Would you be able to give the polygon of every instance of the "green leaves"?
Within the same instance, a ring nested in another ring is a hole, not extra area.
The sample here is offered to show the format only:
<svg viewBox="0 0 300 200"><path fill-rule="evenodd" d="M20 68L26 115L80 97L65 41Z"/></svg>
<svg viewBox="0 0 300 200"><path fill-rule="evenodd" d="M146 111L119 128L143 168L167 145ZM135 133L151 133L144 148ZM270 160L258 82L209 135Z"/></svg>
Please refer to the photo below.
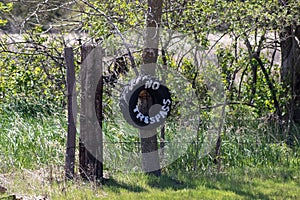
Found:
<svg viewBox="0 0 300 200"><path fill-rule="evenodd" d="M63 58L60 54L62 51L61 44L55 40L50 41L47 37L38 34L32 35L23 35L23 42L15 42L13 51L8 45L4 45L9 38L3 38L2 42L0 58L0 78L1 82L0 87L0 102L13 109L27 116L35 116L40 112L47 113L49 114L56 111L58 108L63 109L65 101L64 93L65 87L65 70L63 64Z"/></svg>
<svg viewBox="0 0 300 200"><path fill-rule="evenodd" d="M5 25L7 22L7 20L2 18L2 13L7 13L11 11L13 4L14 3L6 3L0 2L0 27Z"/></svg>
<svg viewBox="0 0 300 200"><path fill-rule="evenodd" d="M130 1L130 2L123 0L114 1L110 0L101 1L96 0L92 1L91 0L89 5L85 5L85 14L82 15L84 25L83 29L90 32L89 33L92 37L105 38L109 37L111 35L116 31L112 25L112 23L122 32L134 28L143 27L145 23L144 16L146 8L146 4L142 2L138 1Z"/></svg>

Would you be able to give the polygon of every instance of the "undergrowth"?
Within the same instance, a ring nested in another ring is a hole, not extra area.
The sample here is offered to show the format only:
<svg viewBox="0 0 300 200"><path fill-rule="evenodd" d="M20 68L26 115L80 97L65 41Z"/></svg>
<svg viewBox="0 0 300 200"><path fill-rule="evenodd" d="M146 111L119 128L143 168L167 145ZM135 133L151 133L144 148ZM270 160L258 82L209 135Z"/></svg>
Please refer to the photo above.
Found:
<svg viewBox="0 0 300 200"><path fill-rule="evenodd" d="M51 164L54 165L62 165L64 160L65 143L66 133L66 123L65 116L60 113L45 114L37 113L33 116L32 114L28 115L11 109L4 108L0 109L0 161L0 173L5 173L16 170L29 169L34 169Z"/></svg>
<svg viewBox="0 0 300 200"><path fill-rule="evenodd" d="M201 196L205 199L272 199L279 197L279 199L296 199L300 195L297 189L299 187L300 155L299 145L289 146L279 140L273 127L259 120L246 123L242 121L233 123L228 121L222 135L221 159L223 167L219 168L214 164L214 151L204 156L197 154L197 142L192 143L185 154L170 165L163 169L163 176L159 178L133 173L123 174L117 169L106 168L105 173L109 174L109 179L103 186L91 181L83 181L77 174L74 182L65 182L64 177L64 158L67 129L66 114L62 112L54 112L50 113L36 112L33 116L2 106L0 116L0 183L9 189L6 194L20 193L33 196L40 195L53 199L93 199L98 198L121 199L138 199L142 198L149 199L170 199L169 197L196 199ZM115 128L115 132L110 132L105 134L115 134L119 131ZM78 172L78 166L75 171ZM104 125L104 133L106 130Z"/></svg>
<svg viewBox="0 0 300 200"><path fill-rule="evenodd" d="M0 110L0 149L1 147L0 156L1 161L0 166L1 173L5 173L17 169L38 169L49 164L63 166L64 164L64 158L67 128L66 114L60 111L51 113L35 112L27 114L19 111L2 106ZM222 167L218 171L225 171L228 169L232 169L252 167L265 167L267 168L280 167L292 168L300 166L300 152L299 143L289 147L285 142L278 139L278 132L274 131L274 128L263 121L255 120L248 120L245 124L245 119L237 119L233 122L231 117L231 121L227 121L222 137L221 155ZM172 173L176 171L195 172L205 172L210 173L216 171L213 146L210 153L206 155L199 154L198 149L199 142L194 141L189 147L186 153L170 165L162 170L166 173ZM132 145L139 145L139 143L129 137L127 142L126 137L120 146L125 151L132 149ZM106 130L108 126L104 125L103 130L106 136L111 137L118 135L119 131L125 132L123 130L118 130L118 128ZM119 155L114 155L122 160L122 150ZM118 169L106 169L110 171L118 172Z"/></svg>

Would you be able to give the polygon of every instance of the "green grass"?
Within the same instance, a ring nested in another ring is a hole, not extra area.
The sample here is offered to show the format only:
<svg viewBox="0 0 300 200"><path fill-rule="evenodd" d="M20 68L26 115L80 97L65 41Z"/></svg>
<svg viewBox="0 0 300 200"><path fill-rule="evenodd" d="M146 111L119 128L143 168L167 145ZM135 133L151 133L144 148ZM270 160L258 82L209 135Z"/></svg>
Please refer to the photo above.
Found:
<svg viewBox="0 0 300 200"><path fill-rule="evenodd" d="M300 198L300 169L289 169L291 170L277 168L277 169L241 169L234 172L221 173L208 175L202 174L183 174L172 177L165 175L159 178L140 174L115 174L103 185L98 185L92 182L86 182L79 180L72 182L64 182L60 173L49 175L49 169L36 171L27 171L20 173L14 173L5 176L8 183L8 192L1 197L9 196L9 194L19 194L32 197L37 196L43 196L52 199L129 199L133 200L138 199L294 199L296 200ZM56 173L60 170L56 168Z"/></svg>
<svg viewBox="0 0 300 200"><path fill-rule="evenodd" d="M0 161L0 173L6 173L18 169L32 169L39 168L50 163L54 165L58 165L63 164L64 159L66 131L66 123L65 116L60 114L46 115L40 114L34 117L30 116L25 116L18 112L4 111L0 109Z"/></svg>
<svg viewBox="0 0 300 200"><path fill-rule="evenodd" d="M247 127L250 131L237 135L233 132L227 134L223 139L221 172L217 171L212 159L207 156L199 159L195 162L195 151L193 145L186 154L165 169L162 177L160 178L131 173L122 175L117 169L107 169L111 174L109 180L102 185L81 180L78 176L73 182L64 182L64 160L66 129L66 119L64 113L53 113L49 115L39 114L32 116L27 116L18 112L0 110L0 185L9 189L4 194L0 194L0 199L9 199L14 193L26 197L46 197L50 199L129 199L133 200L138 199L269 199L300 199L300 167L299 148L291 148L282 143L265 142L264 135L253 134L250 132L256 130L257 126ZM259 138L260 144L256 144L254 139ZM116 134L116 131L109 134Z"/></svg>

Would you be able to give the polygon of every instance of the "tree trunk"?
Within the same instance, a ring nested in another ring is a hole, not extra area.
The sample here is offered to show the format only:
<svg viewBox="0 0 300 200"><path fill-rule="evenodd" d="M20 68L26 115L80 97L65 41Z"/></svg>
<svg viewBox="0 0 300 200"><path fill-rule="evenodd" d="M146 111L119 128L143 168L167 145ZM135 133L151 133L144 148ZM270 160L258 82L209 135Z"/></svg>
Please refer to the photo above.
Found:
<svg viewBox="0 0 300 200"><path fill-rule="evenodd" d="M291 98L286 107L287 110L285 118L289 123L287 131L286 137L288 144L293 144L292 140L290 126L291 128L291 123L296 122L294 123L300 124L300 48L298 42L300 38L300 25L296 26L297 27L291 26L286 27L281 33L280 36L281 58L282 56L281 71L281 79L286 89L288 94Z"/></svg>
<svg viewBox="0 0 300 200"><path fill-rule="evenodd" d="M144 74L155 75L155 71L158 54L159 32L159 28L161 19L162 11L162 0L148 0L148 9L147 13L145 37L144 39L145 41L143 52L143 65L141 69L143 75ZM157 176L161 175L160 163L158 151L158 145L156 129L148 131L140 130L141 145L142 153L142 164L143 169L146 173L151 174Z"/></svg>

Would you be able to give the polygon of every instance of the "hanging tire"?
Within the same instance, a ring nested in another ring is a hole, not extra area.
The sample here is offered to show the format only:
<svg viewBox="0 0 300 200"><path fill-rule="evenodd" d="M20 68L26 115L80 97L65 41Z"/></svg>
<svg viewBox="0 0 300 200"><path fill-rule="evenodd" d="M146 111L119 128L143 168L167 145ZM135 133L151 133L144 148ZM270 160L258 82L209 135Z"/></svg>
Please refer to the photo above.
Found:
<svg viewBox="0 0 300 200"><path fill-rule="evenodd" d="M166 118L170 115L172 101L171 96L169 89L158 80L150 75L145 76L141 76L137 78L130 81L124 88L121 94L119 103L121 111L126 121L133 126L140 129L145 129L149 130L154 129L165 123Z"/></svg>

